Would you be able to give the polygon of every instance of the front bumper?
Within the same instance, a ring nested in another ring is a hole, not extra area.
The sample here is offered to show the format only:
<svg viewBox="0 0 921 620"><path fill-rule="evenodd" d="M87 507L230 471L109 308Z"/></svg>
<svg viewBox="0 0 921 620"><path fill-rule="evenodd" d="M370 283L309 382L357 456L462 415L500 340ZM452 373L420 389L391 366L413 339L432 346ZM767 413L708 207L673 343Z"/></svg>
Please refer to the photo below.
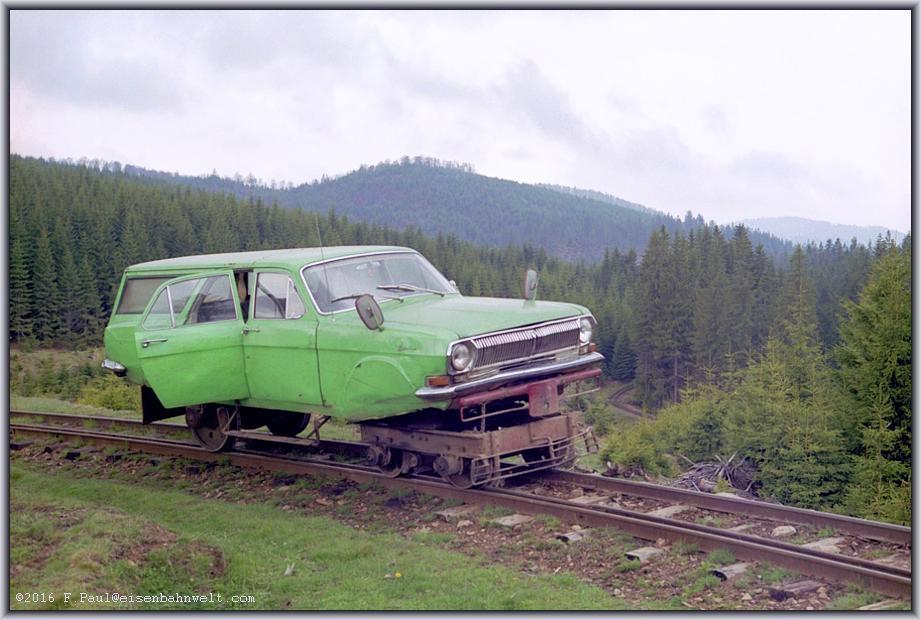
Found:
<svg viewBox="0 0 921 620"><path fill-rule="evenodd" d="M572 359L560 362L550 362L535 366L501 372L495 375L449 386L441 387L423 387L415 392L417 397L427 400L447 400L485 388L496 387L509 382L524 379L530 379L557 373L570 371L601 362L605 359L602 354L595 352Z"/></svg>
<svg viewBox="0 0 921 620"><path fill-rule="evenodd" d="M119 376L123 376L126 372L126 368L118 362L106 358L101 364L102 368L110 371Z"/></svg>

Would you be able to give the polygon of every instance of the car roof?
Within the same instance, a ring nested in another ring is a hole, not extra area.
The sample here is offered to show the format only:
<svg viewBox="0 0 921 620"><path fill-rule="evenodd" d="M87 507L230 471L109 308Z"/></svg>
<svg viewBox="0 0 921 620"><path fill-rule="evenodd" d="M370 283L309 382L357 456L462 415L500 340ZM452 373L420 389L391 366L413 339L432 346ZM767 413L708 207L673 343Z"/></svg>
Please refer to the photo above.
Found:
<svg viewBox="0 0 921 620"><path fill-rule="evenodd" d="M126 273L181 271L212 269L227 269L269 267L279 267L297 270L304 266L324 260L367 254L390 252L417 252L413 249L399 246L329 246L321 248L301 248L198 255L170 258L131 265L126 269Z"/></svg>

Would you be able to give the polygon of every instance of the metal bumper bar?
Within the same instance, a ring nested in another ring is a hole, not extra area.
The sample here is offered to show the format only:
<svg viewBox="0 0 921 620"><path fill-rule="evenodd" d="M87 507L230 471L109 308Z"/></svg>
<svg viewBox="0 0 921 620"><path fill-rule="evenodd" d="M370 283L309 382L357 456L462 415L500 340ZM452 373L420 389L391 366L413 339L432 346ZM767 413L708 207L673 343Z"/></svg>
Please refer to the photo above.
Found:
<svg viewBox="0 0 921 620"><path fill-rule="evenodd" d="M122 375L126 373L126 369L123 365L116 361L111 360L107 358L102 362L101 367L114 373L117 375Z"/></svg>
<svg viewBox="0 0 921 620"><path fill-rule="evenodd" d="M487 377L444 387L427 387L421 388L415 392L417 397L428 400L447 400L490 387L499 386L510 381L534 378L551 374L570 371L601 362L605 359L602 354L595 352L572 359L560 362L554 362L503 372Z"/></svg>

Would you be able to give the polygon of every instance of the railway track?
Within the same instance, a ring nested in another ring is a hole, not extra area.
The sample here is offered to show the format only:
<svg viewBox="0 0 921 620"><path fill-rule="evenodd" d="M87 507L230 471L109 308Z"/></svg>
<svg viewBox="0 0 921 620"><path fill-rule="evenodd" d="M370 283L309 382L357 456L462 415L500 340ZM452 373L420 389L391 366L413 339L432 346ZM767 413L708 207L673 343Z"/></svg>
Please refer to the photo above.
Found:
<svg viewBox="0 0 921 620"><path fill-rule="evenodd" d="M628 384L615 392L610 398L610 403L628 415L638 418L644 418L648 417L643 410L627 401L626 396L634 390L633 384Z"/></svg>
<svg viewBox="0 0 921 620"><path fill-rule="evenodd" d="M209 452L188 441L105 432L83 426L88 419L95 426L141 426L138 420L16 411L10 417L39 417L57 424L9 423L12 433L54 436L118 447L126 450L206 461L229 461L232 465L295 474L326 474L363 482L373 481L387 488L411 488L419 492L470 503L497 505L524 513L552 515L564 521L599 527L615 527L643 540L693 543L703 550L726 548L742 561L764 561L805 574L841 582L851 582L890 595L908 598L911 592L911 570L865 559L816 550L785 542L615 507L579 504L570 500L503 488L459 489L436 478L424 476L388 478L374 468L359 464L335 462L318 458L267 453L250 449L218 453ZM633 494L698 505L707 509L835 528L855 534L910 545L910 529L835 515L732 498L711 496L673 488L568 472L541 472L541 478L603 491ZM355 442L323 440L319 448L355 451L364 446ZM157 423L145 428L176 432L184 429L183 424Z"/></svg>

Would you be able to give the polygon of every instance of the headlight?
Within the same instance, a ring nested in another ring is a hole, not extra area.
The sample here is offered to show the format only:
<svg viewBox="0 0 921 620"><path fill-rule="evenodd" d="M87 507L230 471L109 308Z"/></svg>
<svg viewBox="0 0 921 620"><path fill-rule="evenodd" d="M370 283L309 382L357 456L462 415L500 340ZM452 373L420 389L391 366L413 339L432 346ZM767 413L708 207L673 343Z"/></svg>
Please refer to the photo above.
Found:
<svg viewBox="0 0 921 620"><path fill-rule="evenodd" d="M593 325L590 317L585 316L581 318L579 323L580 327L579 339L580 345L586 345L590 343L593 332Z"/></svg>
<svg viewBox="0 0 921 620"><path fill-rule="evenodd" d="M461 342L454 345L451 350L450 355L450 359L451 365L456 372L464 372L472 366L473 362L473 356L474 352L471 344L465 342Z"/></svg>

